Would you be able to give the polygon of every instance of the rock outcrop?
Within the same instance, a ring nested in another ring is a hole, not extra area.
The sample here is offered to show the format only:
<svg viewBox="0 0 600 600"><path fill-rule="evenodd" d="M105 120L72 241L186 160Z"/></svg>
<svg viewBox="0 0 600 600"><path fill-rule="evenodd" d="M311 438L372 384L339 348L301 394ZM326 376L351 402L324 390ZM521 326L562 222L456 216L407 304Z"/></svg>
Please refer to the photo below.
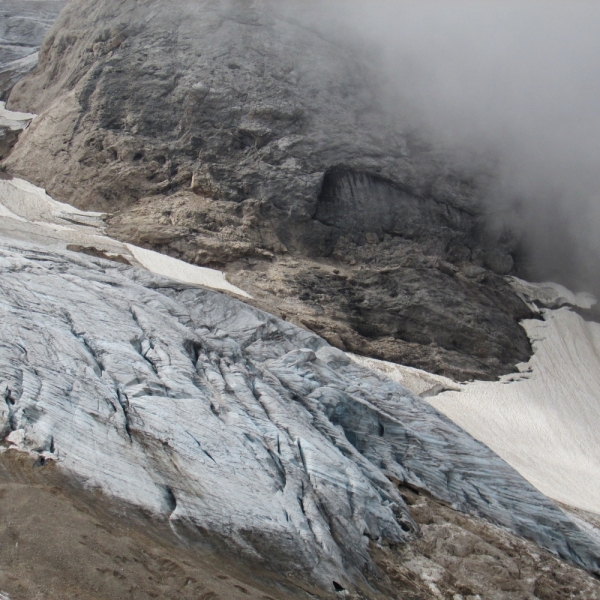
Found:
<svg viewBox="0 0 600 600"><path fill-rule="evenodd" d="M486 179L481 170L464 168L402 128L382 107L378 76L357 48L329 33L306 26L278 4L260 1L184 3L174 12L170 1L71 0L41 47L39 68L13 88L8 107L40 113L4 164L9 171L46 187L52 196L82 208L111 212L110 233L114 237L169 254L195 264L225 268L268 309L277 310L346 349L412 365L458 378L489 378L507 372L530 355L529 341L517 322L531 313L501 277L511 271L516 240L504 232L494 232L486 225L481 205ZM342 272L341 277L318 277L315 268Z"/></svg>
<svg viewBox="0 0 600 600"><path fill-rule="evenodd" d="M4 241L0 247L1 307L0 384L5 404L1 410L3 446L30 453L41 467L51 461L89 486L167 519L180 537L232 551L328 588L366 586L365 576L377 578L368 543L391 545L406 542L418 529L393 480L428 492L459 510L486 518L593 572L600 572L600 547L557 508L498 457L400 385L361 366L317 336L224 295L177 282L113 261Z"/></svg>

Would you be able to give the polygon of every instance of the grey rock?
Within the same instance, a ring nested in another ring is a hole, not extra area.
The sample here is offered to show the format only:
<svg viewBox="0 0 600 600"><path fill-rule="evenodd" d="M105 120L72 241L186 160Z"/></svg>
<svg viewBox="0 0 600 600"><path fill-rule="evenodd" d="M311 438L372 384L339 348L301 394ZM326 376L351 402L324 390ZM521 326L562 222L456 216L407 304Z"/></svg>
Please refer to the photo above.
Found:
<svg viewBox="0 0 600 600"><path fill-rule="evenodd" d="M39 68L13 88L8 106L42 114L23 135L4 164L7 170L46 188L53 197L80 207L113 212L110 235L198 264L242 272L238 261L266 261L256 285L264 290L281 277L276 264L286 253L331 265L343 265L350 261L386 269L407 263L407 256L421 264L453 265L437 269L405 271L388 277L369 277L368 289L377 302L355 302L336 286L328 287L321 303L327 318L326 329L358 353L380 347L378 356L461 378L494 378L530 356L529 342L517 321L529 310L497 276L511 271L516 240L488 229L480 207L489 175L480 165L467 169L403 128L382 108L379 77L354 45L292 19L280 4L260 1L182 3L175 12L166 0L74 0L68 4L41 47ZM315 302L290 293L286 311L299 322L311 320ZM483 267L490 278L454 280L455 271L464 266ZM402 290L410 301L398 301L389 287ZM480 329L470 325L483 322L491 325ZM270 296L265 307L281 301ZM420 297L418 310L409 299Z"/></svg>
<svg viewBox="0 0 600 600"><path fill-rule="evenodd" d="M393 548L376 549L374 553L377 562L393 582L393 588L400 591L399 598L435 598L503 600L514 598L533 600L562 600L568 598L600 599L600 582L590 577L584 579L582 572L539 551L539 547L510 535L505 529L494 527L482 520L459 513L424 493L417 493L405 487L399 488L421 530L421 535L411 543Z"/></svg>
<svg viewBox="0 0 600 600"><path fill-rule="evenodd" d="M426 491L459 510L487 519L593 572L600 572L600 548L550 501L489 450L397 383L361 366L317 336L224 295L157 276L133 267L76 253L53 251L4 240L0 245L0 385L5 403L0 410L3 444L35 455L41 466L51 461L94 488L163 516L182 539L236 552L283 572L311 579L333 591L333 580L350 589L374 566L369 554L369 540L390 545L406 542L418 529L393 480Z"/></svg>

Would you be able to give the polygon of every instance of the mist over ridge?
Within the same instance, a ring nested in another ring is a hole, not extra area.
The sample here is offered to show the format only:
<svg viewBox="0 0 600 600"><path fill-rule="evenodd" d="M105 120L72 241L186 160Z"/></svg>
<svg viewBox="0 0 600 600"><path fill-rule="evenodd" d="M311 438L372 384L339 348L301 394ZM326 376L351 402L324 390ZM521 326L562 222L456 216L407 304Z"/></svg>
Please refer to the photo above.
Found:
<svg viewBox="0 0 600 600"><path fill-rule="evenodd" d="M600 4L592 2L539 1L511 2L444 1L440 0L408 1L372 0L367 2L326 0L286 3L289 13L332 37L360 48L380 73L385 106L406 131L414 131L453 152L458 160L481 161L482 168L490 168L495 177L486 194L487 210L499 228L506 224L522 236L520 274L537 280L555 279L578 289L600 291L598 276L600 209L600 64Z"/></svg>

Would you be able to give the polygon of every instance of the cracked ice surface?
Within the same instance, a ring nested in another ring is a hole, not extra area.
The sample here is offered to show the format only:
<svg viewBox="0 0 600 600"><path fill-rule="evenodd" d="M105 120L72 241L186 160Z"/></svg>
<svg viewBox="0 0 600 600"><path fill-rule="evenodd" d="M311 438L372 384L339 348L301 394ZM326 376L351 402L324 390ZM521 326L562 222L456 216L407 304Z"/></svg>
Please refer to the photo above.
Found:
<svg viewBox="0 0 600 600"><path fill-rule="evenodd" d="M399 384L356 363L318 337L224 295L124 265L59 250L40 249L15 241L0 240L0 392L4 400L0 413L3 443L51 460L90 486L169 518L174 529L182 536L224 543L250 555L268 558L272 566L313 576L323 584L348 581L368 564L368 539L403 541L415 528L402 499L388 477L409 482L454 505L537 541L544 547L593 570L600 570L600 548L556 507L497 456Z"/></svg>

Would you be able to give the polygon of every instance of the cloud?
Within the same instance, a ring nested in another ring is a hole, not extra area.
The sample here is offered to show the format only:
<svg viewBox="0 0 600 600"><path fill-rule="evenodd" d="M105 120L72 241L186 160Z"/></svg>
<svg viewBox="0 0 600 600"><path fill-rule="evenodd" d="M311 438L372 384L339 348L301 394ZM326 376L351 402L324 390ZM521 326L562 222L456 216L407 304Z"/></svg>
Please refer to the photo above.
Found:
<svg viewBox="0 0 600 600"><path fill-rule="evenodd" d="M313 26L357 45L381 72L389 109L395 112L407 129L416 129L449 148L493 159L497 176L485 199L490 213L500 224L507 223L523 232L521 269L532 278L558 280L572 287L600 291L600 3L572 0L551 1L381 0L299 0L290 4Z"/></svg>

